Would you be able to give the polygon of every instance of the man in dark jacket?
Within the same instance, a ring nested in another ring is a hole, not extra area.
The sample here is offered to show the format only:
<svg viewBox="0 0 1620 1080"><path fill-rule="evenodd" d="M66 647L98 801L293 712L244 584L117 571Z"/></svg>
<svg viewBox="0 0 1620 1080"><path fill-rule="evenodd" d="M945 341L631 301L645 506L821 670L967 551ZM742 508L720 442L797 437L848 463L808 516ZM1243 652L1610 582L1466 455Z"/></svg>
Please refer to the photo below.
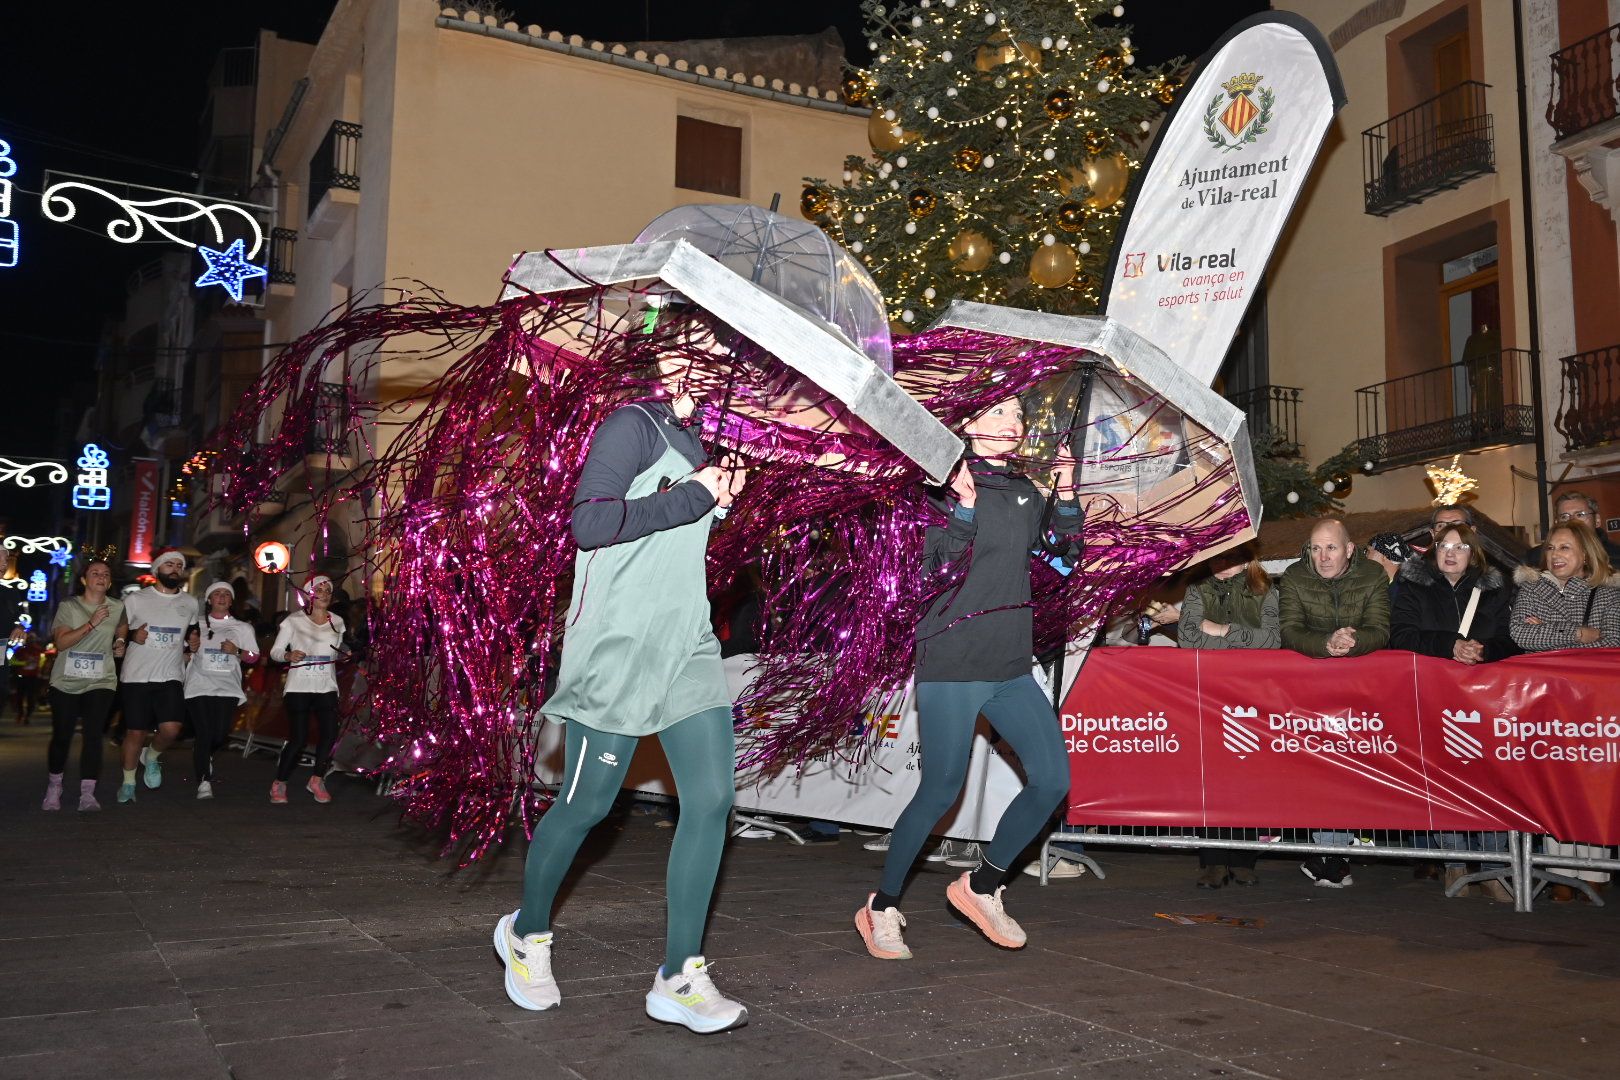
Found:
<svg viewBox="0 0 1620 1080"><path fill-rule="evenodd" d="M1596 499L1580 491L1567 491L1556 495L1553 504L1552 523L1554 527L1574 521L1583 522L1593 528L1609 557L1612 565L1620 566L1620 546L1608 535ZM1524 557L1523 565L1539 569L1543 567L1544 544L1531 548Z"/></svg>
<svg viewBox="0 0 1620 1080"><path fill-rule="evenodd" d="M1360 656L1384 647L1389 637L1390 602L1387 576L1374 562L1359 559L1343 522L1332 518L1320 520L1313 529L1301 559L1286 570L1279 585L1282 646L1312 657ZM1314 856L1301 864L1300 870L1318 886L1341 889L1353 884L1348 861L1340 855ZM1322 830L1311 833L1316 844L1346 846L1355 842L1352 832Z"/></svg>
<svg viewBox="0 0 1620 1080"><path fill-rule="evenodd" d="M1385 647L1388 641L1390 609L1387 576L1372 562L1360 559L1342 521L1330 518L1317 522L1299 560L1282 574L1280 592L1280 617L1282 646L1312 657L1360 656Z"/></svg>

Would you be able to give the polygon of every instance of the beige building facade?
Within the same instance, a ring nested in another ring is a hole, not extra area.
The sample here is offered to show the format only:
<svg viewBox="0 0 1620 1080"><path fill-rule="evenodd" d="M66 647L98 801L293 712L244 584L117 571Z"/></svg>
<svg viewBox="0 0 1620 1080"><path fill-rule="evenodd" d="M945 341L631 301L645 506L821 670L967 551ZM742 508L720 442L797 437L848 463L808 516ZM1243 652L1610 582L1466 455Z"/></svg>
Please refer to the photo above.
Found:
<svg viewBox="0 0 1620 1080"><path fill-rule="evenodd" d="M693 43L714 67L683 60L678 41L655 51L587 40L442 7L431 0L340 0L318 43L307 54L282 101L260 109L256 200L274 205L279 228L261 320L266 343L294 341L345 304L385 300L377 288L426 284L458 304L487 304L497 299L503 271L519 251L627 243L659 213L687 203L748 201L767 206L778 192L793 214L805 175L837 175L847 154L866 151L866 111L843 106L832 86L811 86L798 72L837 71L837 58L804 65L806 41L826 47L826 39L788 39L777 53L758 44L736 53L761 70L731 71L713 58L727 53L725 42ZM330 483L360 449L353 445L311 445L304 465L288 477L285 500L269 505L253 540L279 539L293 547L292 566L301 571L314 557L328 569L358 569L359 523L314 538L308 524L308 489ZM390 358L367 395L385 403L407 397L437 373L421 362ZM329 358L324 381L341 382L338 367L359 358ZM329 431L341 431L343 405L334 392Z"/></svg>
<svg viewBox="0 0 1620 1080"><path fill-rule="evenodd" d="M1564 429L1582 353L1620 342L1616 223L1575 179L1576 165L1557 149L1556 53L1618 21L1605 0L1377 0L1279 0L1276 6L1308 17L1327 35L1350 98L1328 135L1314 176L1268 274L1270 379L1300 390L1299 439L1314 462L1352 445L1372 473L1357 473L1346 507L1351 511L1427 506L1432 496L1423 467L1461 453L1463 469L1480 481L1474 505L1497 521L1539 534L1542 512L1538 490L1594 480L1618 457L1582 456Z"/></svg>

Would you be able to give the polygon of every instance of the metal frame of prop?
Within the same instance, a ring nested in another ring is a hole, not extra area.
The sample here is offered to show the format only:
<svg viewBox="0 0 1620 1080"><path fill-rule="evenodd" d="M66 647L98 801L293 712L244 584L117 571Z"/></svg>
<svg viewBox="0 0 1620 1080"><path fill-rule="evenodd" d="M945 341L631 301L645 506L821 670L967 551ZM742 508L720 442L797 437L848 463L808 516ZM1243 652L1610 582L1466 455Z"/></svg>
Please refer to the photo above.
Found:
<svg viewBox="0 0 1620 1080"><path fill-rule="evenodd" d="M952 302L930 328L954 327L1036 342L1044 342L1090 351L1111 364L1121 375L1138 379L1187 417L1229 445L1251 527L1223 546L1245 542L1254 536L1261 520L1261 503L1245 412L1203 385L1153 343L1118 320L1103 316L1070 316L1021 310L958 300ZM1210 549L1200 559L1221 550Z"/></svg>
<svg viewBox="0 0 1620 1080"><path fill-rule="evenodd" d="M501 299L572 291L588 285L610 285L652 279L663 282L799 372L850 408L870 428L916 463L933 482L944 483L963 452L963 442L896 383L891 376L837 332L726 267L683 239L665 242L595 247L569 252L531 252L518 255L507 274Z"/></svg>

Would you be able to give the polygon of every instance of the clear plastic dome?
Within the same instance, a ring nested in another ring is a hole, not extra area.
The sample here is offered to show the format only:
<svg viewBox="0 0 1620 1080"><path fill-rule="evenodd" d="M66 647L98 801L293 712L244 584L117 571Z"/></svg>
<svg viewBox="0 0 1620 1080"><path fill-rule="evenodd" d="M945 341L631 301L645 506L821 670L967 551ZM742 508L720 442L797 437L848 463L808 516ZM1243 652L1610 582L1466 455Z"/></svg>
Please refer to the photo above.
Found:
<svg viewBox="0 0 1620 1080"><path fill-rule="evenodd" d="M803 312L867 356L886 372L893 373L890 330L881 293L859 261L832 241L820 228L806 221L792 219L751 204L686 205L661 214L636 237L637 243L683 240Z"/></svg>

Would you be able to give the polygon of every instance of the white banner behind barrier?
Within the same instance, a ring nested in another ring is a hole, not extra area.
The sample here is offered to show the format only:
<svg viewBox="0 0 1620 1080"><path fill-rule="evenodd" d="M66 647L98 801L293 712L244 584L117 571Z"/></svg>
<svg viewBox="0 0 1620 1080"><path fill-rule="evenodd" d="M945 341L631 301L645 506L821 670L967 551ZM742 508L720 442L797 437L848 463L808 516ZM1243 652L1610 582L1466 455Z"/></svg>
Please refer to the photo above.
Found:
<svg viewBox="0 0 1620 1080"><path fill-rule="evenodd" d="M817 761L798 774L789 772L770 779L738 773L736 805L740 811L793 816L890 829L919 784L918 727L913 695L909 686L903 700L892 712L868 718L885 733L869 763L857 770L842 762ZM1024 786L1014 752L1002 744L991 745L989 727L981 718L962 798L935 833L956 839L987 840L1008 804ZM675 786L657 738L642 739L626 775L625 789L675 796ZM536 771L541 781L557 786L563 773L563 726L547 723ZM751 657L737 656L724 661L734 699L748 686ZM1036 667L1035 676L1049 692L1043 671Z"/></svg>
<svg viewBox="0 0 1620 1080"><path fill-rule="evenodd" d="M1151 341L1207 386L1214 378L1261 279L1289 213L1306 182L1327 127L1345 101L1341 78L1326 44L1310 22L1290 13L1267 13L1242 23L1212 50L1180 97L1156 140L1131 199L1108 272L1109 292L1105 312Z"/></svg>

